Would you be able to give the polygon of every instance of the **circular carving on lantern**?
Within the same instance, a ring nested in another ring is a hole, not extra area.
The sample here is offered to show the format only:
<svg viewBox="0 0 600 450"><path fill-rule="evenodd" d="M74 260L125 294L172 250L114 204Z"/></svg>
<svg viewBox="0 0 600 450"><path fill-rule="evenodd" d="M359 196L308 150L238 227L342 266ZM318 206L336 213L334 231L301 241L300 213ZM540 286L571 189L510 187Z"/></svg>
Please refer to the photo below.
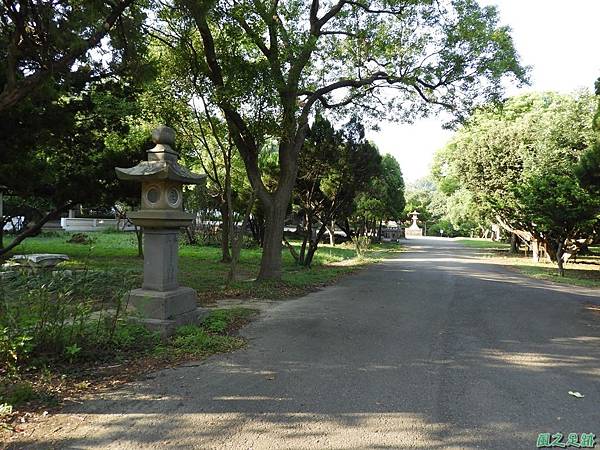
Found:
<svg viewBox="0 0 600 450"><path fill-rule="evenodd" d="M160 199L160 190L156 187L153 186L148 189L146 193L146 200L151 204L157 204Z"/></svg>
<svg viewBox="0 0 600 450"><path fill-rule="evenodd" d="M174 187L172 187L168 189L167 194L167 200L168 204L172 207L178 207L180 203L181 197L180 193L178 189Z"/></svg>

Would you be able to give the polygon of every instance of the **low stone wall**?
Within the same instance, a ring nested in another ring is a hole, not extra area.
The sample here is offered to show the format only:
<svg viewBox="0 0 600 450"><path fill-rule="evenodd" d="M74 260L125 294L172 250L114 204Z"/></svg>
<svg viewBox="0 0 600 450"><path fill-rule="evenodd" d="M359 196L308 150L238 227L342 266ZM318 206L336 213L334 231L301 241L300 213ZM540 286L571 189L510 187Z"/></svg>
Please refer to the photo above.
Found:
<svg viewBox="0 0 600 450"><path fill-rule="evenodd" d="M407 228L405 231L405 236L408 237L419 237L423 236L423 230L421 229L415 229Z"/></svg>
<svg viewBox="0 0 600 450"><path fill-rule="evenodd" d="M84 218L61 218L61 227L68 232L88 232L99 231L110 228L116 228L118 223L117 219L106 219ZM125 229L125 231L131 231L135 229L132 225L128 225Z"/></svg>

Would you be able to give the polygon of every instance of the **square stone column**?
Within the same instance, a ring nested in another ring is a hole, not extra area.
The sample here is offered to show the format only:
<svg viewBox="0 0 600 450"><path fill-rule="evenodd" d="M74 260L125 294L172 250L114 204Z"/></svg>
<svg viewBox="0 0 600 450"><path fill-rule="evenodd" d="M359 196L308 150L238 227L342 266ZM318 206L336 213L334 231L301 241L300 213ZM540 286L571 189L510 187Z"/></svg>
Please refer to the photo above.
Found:
<svg viewBox="0 0 600 450"><path fill-rule="evenodd" d="M144 231L144 278L142 289L161 291L168 291L177 289L179 286L177 278L178 268L178 229L158 229L146 228Z"/></svg>
<svg viewBox="0 0 600 450"><path fill-rule="evenodd" d="M146 326L160 332L164 337L172 334L178 326L195 323L205 312L197 306L197 292L193 288L179 286L177 278L178 270L178 238L179 230L172 228L144 228L144 281L141 289L134 289L128 293L128 309L137 316L138 320Z"/></svg>

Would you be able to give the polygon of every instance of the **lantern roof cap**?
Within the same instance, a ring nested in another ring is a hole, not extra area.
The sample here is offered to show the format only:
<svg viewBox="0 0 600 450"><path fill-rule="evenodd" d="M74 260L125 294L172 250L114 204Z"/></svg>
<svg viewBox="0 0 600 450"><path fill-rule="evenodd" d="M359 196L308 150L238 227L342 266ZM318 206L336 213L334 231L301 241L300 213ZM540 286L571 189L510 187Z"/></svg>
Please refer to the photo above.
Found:
<svg viewBox="0 0 600 450"><path fill-rule="evenodd" d="M118 178L122 180L129 180L141 182L155 180L170 181L179 182L183 184L200 184L204 182L207 174L197 174L182 166L177 161L179 155L171 147L175 142L175 133L173 129L161 125L152 131L152 140L157 145L148 151L148 161L142 161L134 167L128 168L115 168L116 173Z"/></svg>
<svg viewBox="0 0 600 450"><path fill-rule="evenodd" d="M157 180L172 181L179 182L183 184L200 184L204 182L206 175L194 173L176 162L164 161L143 161L131 168L115 168L118 178L122 180L144 181Z"/></svg>

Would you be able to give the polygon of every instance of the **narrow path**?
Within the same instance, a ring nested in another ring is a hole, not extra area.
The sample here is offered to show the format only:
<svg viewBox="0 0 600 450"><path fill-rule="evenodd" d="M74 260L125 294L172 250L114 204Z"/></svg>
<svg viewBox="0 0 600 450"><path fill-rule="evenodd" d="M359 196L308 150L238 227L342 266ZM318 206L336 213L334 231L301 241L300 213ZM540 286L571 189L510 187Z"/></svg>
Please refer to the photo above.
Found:
<svg viewBox="0 0 600 450"><path fill-rule="evenodd" d="M331 287L299 299L278 304L243 331L250 342L247 349L175 369L164 370L112 394L70 408L47 423L45 434L36 433L17 448L188 449L401 449L535 449L538 433L600 433L600 318L583 309L586 301L600 304L600 292L582 289L571 292L567 288L525 278L499 266L483 263L475 251L445 239L409 240L408 250L398 257L360 272ZM573 389L586 395L580 400L567 394Z"/></svg>

